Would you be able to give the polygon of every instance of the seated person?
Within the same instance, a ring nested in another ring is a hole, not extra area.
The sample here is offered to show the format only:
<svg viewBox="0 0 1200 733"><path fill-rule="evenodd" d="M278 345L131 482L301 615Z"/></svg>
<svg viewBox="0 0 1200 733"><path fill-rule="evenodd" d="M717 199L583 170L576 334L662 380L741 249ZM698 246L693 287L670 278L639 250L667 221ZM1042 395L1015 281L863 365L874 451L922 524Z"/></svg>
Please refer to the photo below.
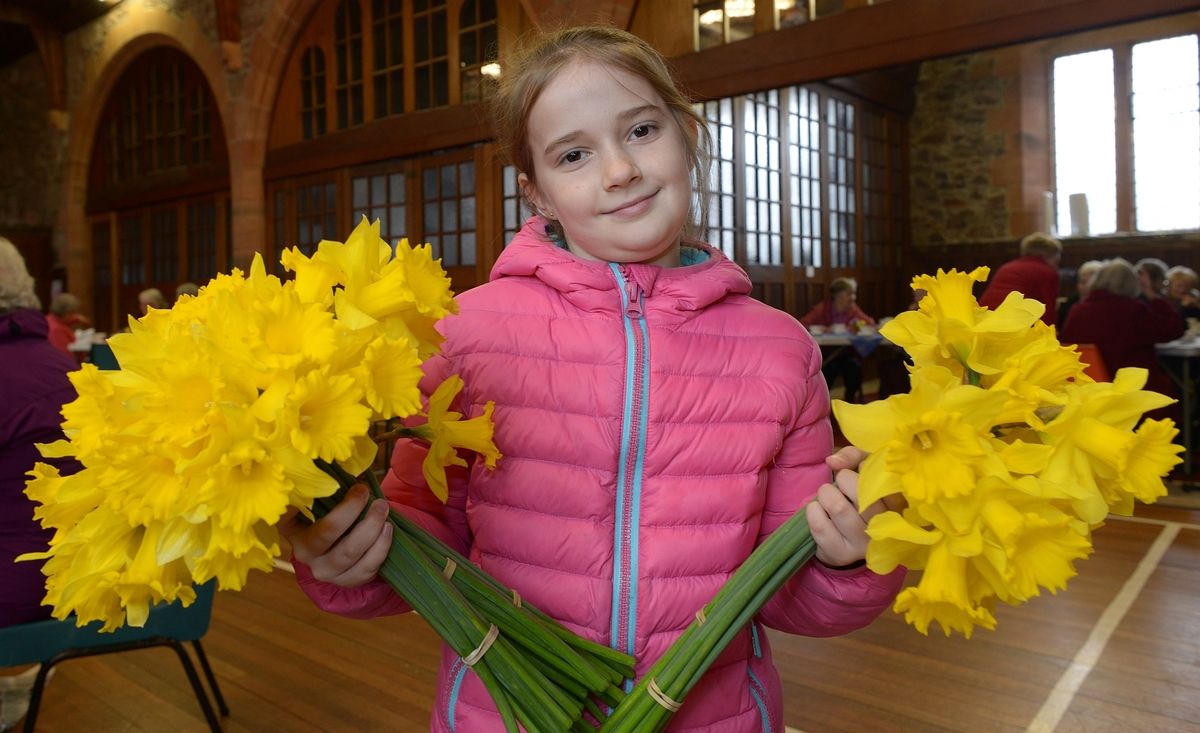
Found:
<svg viewBox="0 0 1200 733"><path fill-rule="evenodd" d="M66 354L70 355L69 345L75 341L74 324L80 323L79 306L78 298L70 293L63 293L54 298L46 318L49 328L48 340L53 346Z"/></svg>
<svg viewBox="0 0 1200 733"><path fill-rule="evenodd" d="M193 297L198 296L199 287L196 283L190 282L183 282L177 286L175 291L176 301L177 303L185 295Z"/></svg>
<svg viewBox="0 0 1200 733"><path fill-rule="evenodd" d="M1080 266L1077 272L1076 293L1065 300L1058 308L1057 323L1060 327L1064 324L1070 311L1082 298L1086 296L1090 281L1099 270L1107 263L1100 260L1091 260Z"/></svg>
<svg viewBox="0 0 1200 733"><path fill-rule="evenodd" d="M1167 284L1166 275L1168 268L1164 262L1156 258L1143 258L1134 266L1143 292L1142 299L1148 302L1165 294Z"/></svg>
<svg viewBox="0 0 1200 733"><path fill-rule="evenodd" d="M1166 296L1177 309L1185 320L1195 318L1200 320L1200 277L1193 269L1183 266L1174 266L1167 271L1168 290Z"/></svg>
<svg viewBox="0 0 1200 733"><path fill-rule="evenodd" d="M805 327L817 325L829 328L836 324L844 324L849 331L861 325L875 326L875 320L861 310L856 303L857 282L852 278L839 277L830 284L830 298L818 304L800 320ZM827 360L822 369L827 385L831 386L840 375L845 387L845 401L850 402L861 402L862 370L861 361L856 352L845 347L821 347Z"/></svg>
<svg viewBox="0 0 1200 733"><path fill-rule="evenodd" d="M1138 274L1127 261L1119 258L1109 262L1093 279L1087 296L1072 309L1061 333L1063 343L1096 345L1109 373L1113 375L1123 367L1139 367L1147 369L1149 373L1145 389L1174 397L1176 393L1174 385L1159 365L1155 345L1180 338L1184 332L1184 321L1169 301L1144 290ZM1171 417L1178 421L1179 410L1176 404L1147 414L1151 418Z"/></svg>
<svg viewBox="0 0 1200 733"><path fill-rule="evenodd" d="M1059 241L1045 234L1035 233L1025 237L1020 244L1020 257L1005 264L996 270L979 300L980 305L995 310L1011 292L1017 292L1026 297L1041 302L1047 307L1041 319L1048 325L1055 325L1057 320L1056 306L1060 287L1058 268L1063 246Z"/></svg>

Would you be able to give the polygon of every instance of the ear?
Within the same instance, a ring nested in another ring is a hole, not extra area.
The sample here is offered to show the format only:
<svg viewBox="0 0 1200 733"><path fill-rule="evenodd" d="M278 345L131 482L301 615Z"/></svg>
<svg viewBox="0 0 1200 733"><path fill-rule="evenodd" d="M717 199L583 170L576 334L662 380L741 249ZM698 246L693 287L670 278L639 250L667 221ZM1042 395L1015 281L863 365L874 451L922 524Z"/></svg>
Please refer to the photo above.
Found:
<svg viewBox="0 0 1200 733"><path fill-rule="evenodd" d="M518 173L517 182L521 189L524 195L535 208L535 213L540 216L548 218L546 214L547 211L553 211L553 209L544 198L536 185L527 177L524 172Z"/></svg>

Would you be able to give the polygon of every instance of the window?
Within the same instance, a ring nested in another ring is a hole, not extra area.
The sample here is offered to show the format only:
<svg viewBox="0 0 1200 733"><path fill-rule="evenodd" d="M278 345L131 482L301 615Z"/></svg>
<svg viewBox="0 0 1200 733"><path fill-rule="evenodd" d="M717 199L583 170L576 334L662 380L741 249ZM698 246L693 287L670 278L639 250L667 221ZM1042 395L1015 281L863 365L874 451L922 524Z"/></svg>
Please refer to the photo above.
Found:
<svg viewBox="0 0 1200 733"><path fill-rule="evenodd" d="M694 0L695 34L695 46L698 51L745 39L754 35L755 0Z"/></svg>
<svg viewBox="0 0 1200 733"><path fill-rule="evenodd" d="M120 181L122 176L121 169L121 148L120 125L118 115L113 114L108 120L107 139L108 144L106 149L108 174L110 183L116 183Z"/></svg>
<svg viewBox="0 0 1200 733"><path fill-rule="evenodd" d="M403 31L402 0L372 0L374 62L373 67L374 79L375 119L404 113Z"/></svg>
<svg viewBox="0 0 1200 733"><path fill-rule="evenodd" d="M834 268L852 268L857 266L856 192L855 107L847 102L830 97L827 101L827 180L829 223L830 266Z"/></svg>
<svg viewBox="0 0 1200 733"><path fill-rule="evenodd" d="M465 0L459 12L459 42L461 97L462 103L478 102L495 94L500 68L498 63L497 12L495 0Z"/></svg>
<svg viewBox="0 0 1200 733"><path fill-rule="evenodd" d="M1064 235L1105 234L1118 231L1169 231L1200 229L1200 56L1196 34L1136 43L1121 43L1108 48L1056 58L1053 65L1054 141L1058 230Z"/></svg>
<svg viewBox="0 0 1200 733"><path fill-rule="evenodd" d="M275 268L278 275L283 276L285 271L280 260L283 252L287 247L286 216L286 193L282 190L277 190L274 194L273 227L274 247L272 258L275 262Z"/></svg>
<svg viewBox="0 0 1200 733"><path fill-rule="evenodd" d="M336 218L336 183L331 182L322 184L316 184L299 187L296 192L297 202L297 247L306 255L310 256L315 252L320 241L329 238L337 239Z"/></svg>
<svg viewBox="0 0 1200 733"><path fill-rule="evenodd" d="M776 20L778 28L788 28L808 21L808 0L775 0Z"/></svg>
<svg viewBox="0 0 1200 733"><path fill-rule="evenodd" d="M1132 105L1134 158L1135 226L1140 231L1180 230L1200 228L1200 128L1197 36L1190 35L1134 45L1132 49Z"/></svg>
<svg viewBox="0 0 1200 733"><path fill-rule="evenodd" d="M703 103L703 114L708 121L713 147L713 161L709 185L710 197L707 214L708 241L714 247L722 250L730 260L735 258L736 219L734 161L735 161L733 99L727 98Z"/></svg>
<svg viewBox="0 0 1200 733"><path fill-rule="evenodd" d="M335 23L336 91L338 128L343 129L362 124L364 114L362 57L363 53L361 8L358 0L343 0L337 7Z"/></svg>
<svg viewBox="0 0 1200 733"><path fill-rule="evenodd" d="M111 323L112 284L111 257L112 249L110 221L106 218L92 223L92 238L94 314L94 323L98 331L109 332Z"/></svg>
<svg viewBox="0 0 1200 733"><path fill-rule="evenodd" d="M422 195L423 241L432 244L435 259L441 256L443 267L472 266L476 264L476 210L474 161L425 168L421 170Z"/></svg>
<svg viewBox="0 0 1200 733"><path fill-rule="evenodd" d="M449 105L449 75L447 14L445 0L414 0L414 79L416 95L416 110Z"/></svg>
<svg viewBox="0 0 1200 733"><path fill-rule="evenodd" d="M121 285L138 285L144 283L146 279L144 246L143 241L143 225L141 216L133 216L120 219L119 224Z"/></svg>
<svg viewBox="0 0 1200 733"><path fill-rule="evenodd" d="M844 10L844 0L813 0L812 4L813 14L813 18L821 18Z"/></svg>
<svg viewBox="0 0 1200 733"><path fill-rule="evenodd" d="M358 226L364 216L371 222L378 220L380 224L380 236L394 246L396 241L407 236L406 185L406 179L403 172L356 177L351 180L352 207L350 227Z"/></svg>
<svg viewBox="0 0 1200 733"><path fill-rule="evenodd" d="M191 124L191 163L206 163L212 161L212 140L210 100L207 89L203 86L196 86L192 95Z"/></svg>
<svg viewBox="0 0 1200 733"><path fill-rule="evenodd" d="M124 163L123 168L124 178L129 179L137 177L143 168L139 165L139 153L141 145L141 137L139 133L139 121L138 88L136 84L132 84L128 87L123 112L123 120L124 136L122 156Z"/></svg>
<svg viewBox="0 0 1200 733"><path fill-rule="evenodd" d="M792 263L797 266L820 267L822 263L820 124L820 104L817 92L801 87L792 88L789 98L789 142Z"/></svg>
<svg viewBox="0 0 1200 733"><path fill-rule="evenodd" d="M146 85L145 134L144 169L148 171L157 171L164 168L163 161L163 129L164 125L162 115L163 97L161 71L157 64L150 67Z"/></svg>
<svg viewBox="0 0 1200 733"><path fill-rule="evenodd" d="M303 137L307 140L322 136L327 133L325 58L323 51L318 47L311 47L304 52L301 63L301 98Z"/></svg>
<svg viewBox="0 0 1200 733"><path fill-rule="evenodd" d="M861 116L863 126L862 167L863 249L864 266L868 268L884 267L888 222L888 124L886 118L882 115L868 111Z"/></svg>
<svg viewBox="0 0 1200 733"><path fill-rule="evenodd" d="M1112 49L1058 58L1054 62L1054 109L1055 165L1059 231L1065 233L1107 233L1116 231L1116 154L1104 155L1099 151L1115 151L1116 140L1114 106L1114 66ZM1072 228L1070 197L1084 195L1089 224L1079 220L1080 204L1076 205L1076 228Z"/></svg>
<svg viewBox="0 0 1200 733"><path fill-rule="evenodd" d="M169 169L185 165L185 102L181 70L178 64L172 64L164 75L163 102L163 137L161 144L163 149L160 155L163 167Z"/></svg>
<svg viewBox="0 0 1200 733"><path fill-rule="evenodd" d="M187 211L187 227L188 279L197 282L203 282L211 279L217 275L216 222L216 202L206 202L189 205Z"/></svg>
<svg viewBox="0 0 1200 733"><path fill-rule="evenodd" d="M150 215L150 241L151 245L153 281L158 283L178 280L177 212L174 208L169 210L155 212Z"/></svg>
<svg viewBox="0 0 1200 733"><path fill-rule="evenodd" d="M522 196L518 182L518 172L514 165L504 166L502 173L503 181L502 199L503 217L503 241L505 246L512 241L516 234L523 226L525 222L531 215Z"/></svg>
<svg viewBox="0 0 1200 733"><path fill-rule="evenodd" d="M744 100L745 134L745 192L746 260L749 264L782 265L781 178L781 161L779 119L779 91L772 90L746 96Z"/></svg>

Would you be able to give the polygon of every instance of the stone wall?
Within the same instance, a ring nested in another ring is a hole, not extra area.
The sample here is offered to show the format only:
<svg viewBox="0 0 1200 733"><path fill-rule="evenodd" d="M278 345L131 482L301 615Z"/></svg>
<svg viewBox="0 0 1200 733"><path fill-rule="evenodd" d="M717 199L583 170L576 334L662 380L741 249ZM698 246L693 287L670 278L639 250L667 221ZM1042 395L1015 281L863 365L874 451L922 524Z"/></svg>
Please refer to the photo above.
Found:
<svg viewBox="0 0 1200 733"><path fill-rule="evenodd" d="M910 163L912 239L914 247L997 239L1009 236L1008 191L993 178L993 166L1008 153L1006 135L988 122L994 113L1004 107L1009 80L998 74L996 54L978 53L926 62L921 66L916 92L916 105L910 121Z"/></svg>
<svg viewBox="0 0 1200 733"><path fill-rule="evenodd" d="M0 131L0 218L0 232L16 230L48 230L53 226L59 207L61 175L61 162L66 136L48 123L49 93L40 57L35 53L0 68Z"/></svg>

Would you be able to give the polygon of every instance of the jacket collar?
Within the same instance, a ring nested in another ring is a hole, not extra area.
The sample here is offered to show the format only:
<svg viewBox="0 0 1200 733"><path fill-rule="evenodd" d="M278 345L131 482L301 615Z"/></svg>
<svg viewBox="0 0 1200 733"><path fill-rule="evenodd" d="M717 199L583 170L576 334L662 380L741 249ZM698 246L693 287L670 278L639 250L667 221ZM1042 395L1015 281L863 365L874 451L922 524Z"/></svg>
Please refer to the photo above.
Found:
<svg viewBox="0 0 1200 733"><path fill-rule="evenodd" d="M46 317L36 309L20 309L0 314L0 344L13 341L22 338L37 338L46 339L49 329Z"/></svg>
<svg viewBox="0 0 1200 733"><path fill-rule="evenodd" d="M552 243L545 233L546 222L539 217L531 217L501 254L492 270L490 279L494 281L507 277L533 277L561 293L574 304L589 311L619 309L621 301L617 280L609 263L583 259ZM633 264L622 266L624 276L637 282L645 297L646 313L673 314L686 320L688 313L695 313L731 294L748 294L751 290L751 281L744 271L725 257L722 252L703 243L687 241L685 245L707 256L701 263L675 268L663 268L651 265Z"/></svg>

